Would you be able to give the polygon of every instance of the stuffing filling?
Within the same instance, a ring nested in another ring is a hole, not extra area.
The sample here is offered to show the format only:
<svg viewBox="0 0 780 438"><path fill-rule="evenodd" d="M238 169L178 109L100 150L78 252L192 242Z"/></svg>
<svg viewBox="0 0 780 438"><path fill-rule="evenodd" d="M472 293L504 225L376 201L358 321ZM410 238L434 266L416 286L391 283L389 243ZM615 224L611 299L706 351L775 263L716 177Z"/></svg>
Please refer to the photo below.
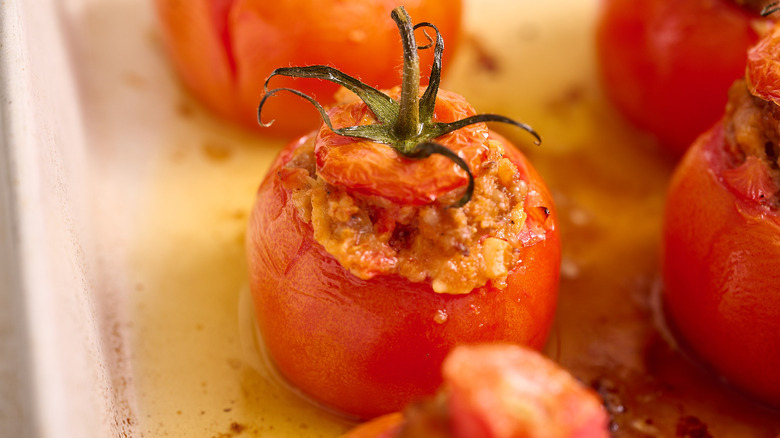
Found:
<svg viewBox="0 0 780 438"><path fill-rule="evenodd" d="M514 164L503 156L501 143L491 141L489 157L474 171L475 187L472 199L461 208L447 208L462 195L462 190L455 190L430 205L399 205L384 198L353 193L327 183L316 174L313 138L296 149L293 157L279 174L285 187L292 191L292 200L301 220L312 225L315 239L348 270L358 278L369 279L376 275L396 274L414 282L430 281L433 290L438 293L463 294L489 283L500 289L505 288L507 275L519 263L522 247L544 238L544 231L541 227L548 213L547 209L534 207L530 219L523 202L529 194L529 188Z"/></svg>
<svg viewBox="0 0 780 438"><path fill-rule="evenodd" d="M743 80L737 82L731 87L724 120L725 145L733 162L728 163L729 168L723 172L724 179L731 187L762 204L775 208L780 207L780 106L774 103L751 95Z"/></svg>

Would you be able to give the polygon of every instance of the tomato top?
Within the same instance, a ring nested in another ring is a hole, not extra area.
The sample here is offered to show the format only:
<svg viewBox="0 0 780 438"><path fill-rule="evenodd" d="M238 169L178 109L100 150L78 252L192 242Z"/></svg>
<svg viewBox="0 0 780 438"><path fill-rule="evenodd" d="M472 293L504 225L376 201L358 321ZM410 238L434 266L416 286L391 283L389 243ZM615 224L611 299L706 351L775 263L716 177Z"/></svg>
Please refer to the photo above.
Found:
<svg viewBox="0 0 780 438"><path fill-rule="evenodd" d="M412 160L385 145L363 138L343 137L324 125L320 130L316 145L317 167L319 175L331 184L343 186L363 194L381 196L398 203L418 205L432 202L440 196L454 189L465 186L468 182L468 175L443 156L433 156L423 160ZM476 123L439 137L436 141L454 152L465 161L473 171L486 159L489 149L487 143L489 135L487 126L483 123ZM448 123L476 115L473 107L460 95L440 89L433 115L434 121ZM334 127L341 128L353 125L365 125L376 122L376 118L364 102L360 101L336 106L328 112ZM390 96L397 96L400 90L396 89L390 92Z"/></svg>
<svg viewBox="0 0 780 438"><path fill-rule="evenodd" d="M537 144L541 139L529 126L499 115L475 113L472 107L460 96L444 92L439 100L443 39L437 28L428 22L414 25L403 7L398 7L391 14L400 31L404 50L402 87L391 90L389 95L331 67L323 66L277 68L266 81L266 90L258 110L258 120L264 127L272 124L262 122L262 111L269 98L282 91L291 92L309 101L320 113L324 124L320 130L316 148L318 171L326 181L363 193L383 196L394 201L410 204L430 203L442 194L467 184L466 193L453 206L463 206L470 198L474 189L473 168L484 160L487 154L488 131L483 121L497 121L512 124L526 130L536 137ZM362 102L346 103L327 111L311 96L291 88L268 89L268 84L275 76L322 79L338 84L355 93ZM431 27L436 33L436 41L422 48L434 47L434 59L427 86L421 90L418 51L414 30L421 27ZM427 160L423 163L414 163L409 159L423 159L435 154L446 157L466 174L459 173L444 160Z"/></svg>
<svg viewBox="0 0 780 438"><path fill-rule="evenodd" d="M752 94L763 99L772 101L777 104L780 104L780 65L778 60L780 60L780 27L774 26L772 30L765 35L753 46L748 51L748 57L746 71L746 78L749 87Z"/></svg>

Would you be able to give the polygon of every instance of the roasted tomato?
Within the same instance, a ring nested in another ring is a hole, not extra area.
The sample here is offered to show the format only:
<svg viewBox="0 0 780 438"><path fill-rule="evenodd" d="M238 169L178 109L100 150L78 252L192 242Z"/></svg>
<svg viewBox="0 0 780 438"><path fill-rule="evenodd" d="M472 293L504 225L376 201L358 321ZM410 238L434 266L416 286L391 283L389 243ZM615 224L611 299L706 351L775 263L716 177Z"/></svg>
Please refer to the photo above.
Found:
<svg viewBox="0 0 780 438"><path fill-rule="evenodd" d="M399 437L414 438L510 438L514 437L565 438L609 438L607 414L599 397L592 391L583 386L564 369L535 351L515 345L485 344L456 347L443 362L443 385L436 398L412 404L406 408L403 414L393 413L363 424L350 431L344 438L388 438Z"/></svg>
<svg viewBox="0 0 780 438"><path fill-rule="evenodd" d="M776 55L780 49L780 29L776 29L750 51L748 67L748 82L740 81L731 88L726 114L722 121L696 141L679 166L671 183L664 222L664 256L665 304L672 326L695 354L733 384L768 403L780 406L780 260L780 127L780 108L776 102L780 96L780 72Z"/></svg>
<svg viewBox="0 0 780 438"><path fill-rule="evenodd" d="M400 52L395 27L385 19L398 2L383 0L318 1L284 0L155 0L164 42L182 82L204 104L219 115L253 129L257 127L257 105L263 93L263 81L277 66L323 64L354 73L364 82L377 87L390 87L400 82L397 66L401 64L401 58L386 55ZM266 106L265 113L269 119L276 119L274 126L262 132L273 134L302 134L316 128L320 122L316 113L303 101L292 96L281 96ZM461 0L413 0L404 2L408 11L421 20L437 23L438 28L447 39L451 54L459 39L461 14ZM334 102L333 95L338 86L326 81L299 81L294 85L326 105ZM430 66L433 58L426 54L422 64ZM282 82L292 87L292 79L286 78Z"/></svg>
<svg viewBox="0 0 780 438"><path fill-rule="evenodd" d="M284 68L274 74L310 77L322 72L358 94L364 101L348 101L322 112L325 122L319 131L291 143L280 154L259 189L247 232L248 264L259 326L269 356L287 379L320 402L364 418L398 410L411 400L433 394L441 381L440 366L446 354L457 344L496 341L512 342L539 348L544 344L555 310L560 262L560 244L554 203L542 180L519 151L487 128L485 120L505 121L527 127L496 115L475 115L473 108L456 94L438 90L440 64L435 61L428 87L421 90L415 60L417 47L409 19L400 7L392 13L404 37L404 77L402 87L384 93L326 67ZM436 59L440 59L441 37L437 32Z"/></svg>
<svg viewBox="0 0 780 438"><path fill-rule="evenodd" d="M698 135L713 125L722 115L728 89L733 81L743 76L745 67L745 52L757 39L756 29L765 25L758 14L766 1L703 0L604 0L597 27L597 53L603 85L606 94L631 122L657 137L662 146L676 156L681 155Z"/></svg>

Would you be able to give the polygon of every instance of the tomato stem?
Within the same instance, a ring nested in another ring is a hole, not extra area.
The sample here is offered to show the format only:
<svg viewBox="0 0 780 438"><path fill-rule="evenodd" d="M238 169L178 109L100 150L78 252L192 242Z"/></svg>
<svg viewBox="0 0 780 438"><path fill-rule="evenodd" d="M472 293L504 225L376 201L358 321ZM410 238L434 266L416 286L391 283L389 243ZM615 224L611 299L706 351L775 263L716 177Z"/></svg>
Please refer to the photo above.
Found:
<svg viewBox="0 0 780 438"><path fill-rule="evenodd" d="M410 17L402 6L392 11L391 16L395 21L401 35L403 50L403 60L404 60L399 112L398 116L393 126L394 134L401 140L416 138L420 133L422 127L419 115L419 85L420 81L419 60L414 32ZM404 144L405 148L402 152L406 154L410 153L408 144Z"/></svg>
<svg viewBox="0 0 780 438"><path fill-rule="evenodd" d="M448 133L472 124L486 122L499 122L511 124L527 131L535 137L535 144L540 144L542 138L529 126L500 115L490 114L479 114L452 122L439 122L434 119L435 104L441 77L441 68L443 48L443 38L434 24L423 22L413 26L410 18L402 5L392 11L391 16L396 23L401 35L404 54L403 76L399 101L351 76L329 66L318 65L303 67L288 67L275 69L266 80L262 99L258 107L258 123L262 126L268 126L274 122L262 123L262 109L268 98L282 91L290 92L307 100L316 108L326 126L338 135L361 138L387 145L403 156L412 159L424 159L435 153L447 157L467 173L468 183L465 194L450 207L460 207L470 200L474 187L474 177L466 162L454 152L433 140ZM325 109L312 97L292 88L281 88L269 89L268 84L274 76L284 76L296 78L313 78L329 81L342 86L356 94L376 116L378 123L335 128ZM419 97L420 81L418 49L426 49L434 46L434 57L427 87L423 95ZM414 31L424 26L435 31L435 42L429 36L429 45L417 47Z"/></svg>

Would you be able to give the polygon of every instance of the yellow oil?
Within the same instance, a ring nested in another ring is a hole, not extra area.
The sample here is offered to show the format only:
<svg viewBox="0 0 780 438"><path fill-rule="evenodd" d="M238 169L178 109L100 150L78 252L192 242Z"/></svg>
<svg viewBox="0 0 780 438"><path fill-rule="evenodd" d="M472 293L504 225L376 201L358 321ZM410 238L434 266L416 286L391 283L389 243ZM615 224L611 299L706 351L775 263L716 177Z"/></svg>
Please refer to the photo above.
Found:
<svg viewBox="0 0 780 438"><path fill-rule="evenodd" d="M657 288L658 244L664 190L674 162L658 152L652 140L628 126L603 98L597 80L592 34L599 1L556 1L466 1L464 38L443 86L466 96L479 112L498 112L531 124L543 137L542 147L533 146L525 133L495 126L519 145L550 184L560 211L564 254L558 318L545 352L624 407L615 417L617 436L673 436L682 419L699 418L714 436L746 436L739 433L776 433L780 427L774 415L739 398L693 365L665 341L658 327L652 297ZM246 286L247 268L244 258L244 233L255 190L283 141L270 140L221 124L182 94L176 102L182 122L168 133L153 165L150 198L146 200L140 235L130 248L130 270L135 283L130 312L130 349L137 431L144 437L336 437L352 426L351 422L304 400L276 379L258 352Z"/></svg>

